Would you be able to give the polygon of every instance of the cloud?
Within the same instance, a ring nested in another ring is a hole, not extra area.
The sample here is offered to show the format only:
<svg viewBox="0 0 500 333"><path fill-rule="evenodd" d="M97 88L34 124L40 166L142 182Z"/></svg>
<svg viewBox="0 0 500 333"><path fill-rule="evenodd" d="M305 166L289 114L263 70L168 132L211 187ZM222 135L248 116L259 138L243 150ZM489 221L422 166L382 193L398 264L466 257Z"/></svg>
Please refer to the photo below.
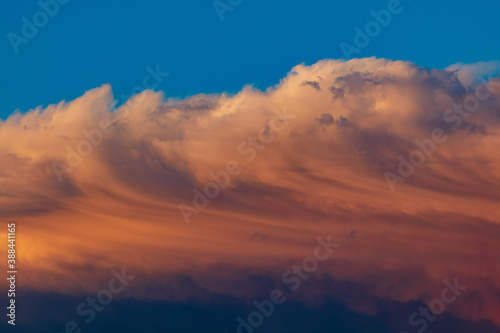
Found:
<svg viewBox="0 0 500 333"><path fill-rule="evenodd" d="M487 62L481 62L470 64L457 63L449 66L445 69L448 71L457 71L457 77L461 83L467 86L473 82L478 80L478 78L490 75L498 75L500 72L500 61L491 61Z"/></svg>
<svg viewBox="0 0 500 333"><path fill-rule="evenodd" d="M306 81L302 84L307 85L308 85L319 91L321 90L320 84L316 81Z"/></svg>
<svg viewBox="0 0 500 333"><path fill-rule="evenodd" d="M109 270L121 267L149 283L130 288L138 298L181 299L218 293L249 298L263 288L258 282L241 288L257 276L266 276L269 288L279 283L281 272L311 254L316 237L330 235L343 245L311 281L315 293L295 296L307 300L321 294L336 296L358 312L376 313L378 298L398 302L431 301L442 288L442 281L457 276L470 287L449 311L466 320L488 319L500 327L500 280L494 270L500 258L500 212L498 208L500 177L500 86L495 78L486 83L492 94L466 120L466 125L447 133L450 137L392 194L382 173L397 167L399 154L408 154L416 148L414 140L428 138L434 128L450 126L443 118L444 112L474 93L474 80L463 80L465 73L476 73L474 66L461 66L443 70L421 68L408 62L368 58L347 61L323 60L311 66L297 65L278 85L263 92L249 86L236 94L198 95L182 100L169 99L160 92L144 91L117 108L109 84L88 91L80 98L14 115L0 123L0 218L17 220L19 225L19 250L25 288L66 294L91 293L109 278ZM233 159L244 168L199 215L192 215L192 223L187 227L178 209L179 203L192 204L194 187L201 189ZM246 162L250 155L237 152L240 144L260 134L272 142L251 147L256 155L251 163ZM295 116L280 133L271 131L273 116L283 110ZM68 168L63 170L61 183L55 173L54 161Z"/></svg>
<svg viewBox="0 0 500 333"><path fill-rule="evenodd" d="M328 113L323 113L320 118L316 118L316 119L320 125L324 125L326 126L330 125L334 123L334 120L332 115Z"/></svg>

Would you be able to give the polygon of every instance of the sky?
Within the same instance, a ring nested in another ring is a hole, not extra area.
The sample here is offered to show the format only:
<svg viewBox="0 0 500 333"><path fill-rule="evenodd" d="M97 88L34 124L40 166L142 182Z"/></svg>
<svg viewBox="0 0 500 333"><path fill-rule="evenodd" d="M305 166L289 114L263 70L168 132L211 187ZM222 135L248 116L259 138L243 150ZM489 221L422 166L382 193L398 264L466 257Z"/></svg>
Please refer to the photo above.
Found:
<svg viewBox="0 0 500 333"><path fill-rule="evenodd" d="M293 66L301 63L312 64L322 59L346 58L338 45L343 42L353 43L355 25L362 27L372 19L370 12L387 8L387 1L288 1L244 0L230 11L224 12L222 22L211 1L117 1L69 1L59 9L27 44L20 44L16 54L7 36L10 32L21 35L24 17L31 19L41 8L37 1L7 2L0 16L1 54L3 60L0 65L0 118L4 119L16 110L25 112L38 106L76 98L88 90L106 83L111 84L116 95L127 94L142 80L146 67L159 65L171 76L157 87L169 96L182 98L199 93L238 92L245 84L252 84L262 90L278 83ZM421 66L441 69L458 62L468 63L497 60L500 53L500 44L495 42L500 2L491 0L480 0L473 3L462 1L451 1L402 0L402 11L392 17L391 22L355 57L375 57L411 61Z"/></svg>
<svg viewBox="0 0 500 333"><path fill-rule="evenodd" d="M58 11L28 39L21 30L45 4L10 4L2 14L3 55L0 95L0 244L7 250L7 225L16 224L16 328L3 319L0 323L1 332L221 332L338 332L345 333L500 332L500 261L500 171L500 48L496 42L499 1L482 1L475 4L395 0L357 3L274 1L249 1L205 2L60 2ZM12 286L2 278L0 304L8 304L7 292Z"/></svg>

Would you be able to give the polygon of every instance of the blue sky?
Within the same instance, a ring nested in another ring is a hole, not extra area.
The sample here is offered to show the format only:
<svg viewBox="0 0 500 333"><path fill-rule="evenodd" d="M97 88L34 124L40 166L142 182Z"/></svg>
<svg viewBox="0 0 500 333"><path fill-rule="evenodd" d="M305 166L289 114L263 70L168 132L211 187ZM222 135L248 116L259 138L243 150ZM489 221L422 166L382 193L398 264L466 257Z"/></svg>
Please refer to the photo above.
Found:
<svg viewBox="0 0 500 333"><path fill-rule="evenodd" d="M0 118L4 119L18 108L22 112L38 106L73 99L88 90L109 82L116 96L130 92L146 74L145 67L160 65L161 70L169 72L170 76L157 87L168 96L183 97L199 93L236 92L246 84L252 84L261 89L274 85L295 65L302 63L311 64L324 58L344 58L338 44L342 42L353 44L354 26L364 27L372 18L369 11L386 9L388 1L346 1L244 0L225 14L221 22L211 0L184 1L72 0L61 6L57 14L49 20L27 44L20 44L16 55L7 35L10 31L21 36L23 16L31 20L41 8L37 1L7 2L0 16L2 37L0 51L3 60L0 64ZM481 0L473 2L458 1L401 0L402 12L392 16L391 22L359 53L359 57L373 56L412 61L421 66L443 68L457 62L467 63L500 59L500 45L498 41L500 1Z"/></svg>

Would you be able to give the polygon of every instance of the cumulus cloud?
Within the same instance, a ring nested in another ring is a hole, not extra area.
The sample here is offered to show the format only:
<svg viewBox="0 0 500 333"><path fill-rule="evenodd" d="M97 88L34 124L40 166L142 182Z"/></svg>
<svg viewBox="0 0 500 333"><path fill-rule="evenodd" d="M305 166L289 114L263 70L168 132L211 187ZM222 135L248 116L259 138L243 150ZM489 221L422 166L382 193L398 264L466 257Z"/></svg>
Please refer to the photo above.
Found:
<svg viewBox="0 0 500 333"><path fill-rule="evenodd" d="M500 61L490 61L488 62L480 62L472 64L468 64L458 63L451 65L446 68L447 71L457 71L457 77L460 81L462 83L467 86L482 77L490 75L496 75L500 74Z"/></svg>
<svg viewBox="0 0 500 333"><path fill-rule="evenodd" d="M19 249L25 287L71 294L94 290L108 276L110 269L122 266L149 284L133 287L136 297L178 299L215 294L253 297L263 289L254 276L268 276L268 287L278 284L281 272L311 253L316 237L330 235L343 245L322 267L314 284L314 295L329 294L343 300L356 311L371 313L377 312L376 299L429 302L442 288L442 281L457 276L469 287L463 302L449 310L456 316L470 320L487 319L500 326L500 280L495 271L500 258L500 212L498 208L500 177L500 85L497 79L487 79L488 98L455 129L443 117L446 111L475 93L476 82L466 73L478 73L472 65L439 70L422 68L408 62L369 58L346 61L324 60L311 66L297 65L278 85L263 92L247 86L239 94L198 95L181 100L169 99L160 92L144 91L117 108L109 84L89 91L79 98L12 116L0 123L0 218L19 221ZM397 168L399 155L406 156L416 148L414 141L428 138L436 127L444 129L449 137L393 194L389 189L383 172ZM192 205L194 187L202 190L213 174L225 169L229 161L237 161L243 169L200 214L193 215L189 226L184 223L178 204ZM276 110L295 116L279 131L272 130ZM259 133L268 143L249 144ZM237 148L245 141L246 154Z"/></svg>

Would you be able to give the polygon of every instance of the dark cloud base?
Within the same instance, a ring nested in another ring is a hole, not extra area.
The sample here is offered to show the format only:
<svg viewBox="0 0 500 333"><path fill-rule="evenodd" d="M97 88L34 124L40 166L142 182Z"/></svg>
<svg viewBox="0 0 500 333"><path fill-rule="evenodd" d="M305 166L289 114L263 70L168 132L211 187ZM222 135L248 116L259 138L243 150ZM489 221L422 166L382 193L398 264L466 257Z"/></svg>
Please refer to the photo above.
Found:
<svg viewBox="0 0 500 333"><path fill-rule="evenodd" d="M54 294L31 292L24 292L18 296L19 303L16 333L62 332L67 321L76 320L83 332L103 333L116 332L170 332L185 333L200 332L213 333L236 332L237 323L235 319L239 316L245 316L254 310L250 300L243 300L230 297L212 297L204 301L182 303L152 302L127 299L115 300L96 316L95 320L87 325L75 313L75 308L86 297L71 297ZM327 297L318 306L309 306L294 300L288 301L276 308L274 313L270 318L266 318L263 325L255 331L265 333L288 332L293 333L297 332L324 333L328 332L349 333L398 333L402 331L417 332L407 324L408 315L423 305L415 302L405 304L380 301L381 313L375 316L359 314L350 310L340 301ZM458 333L480 332L485 333L498 333L500 330L489 323L484 322L474 323L457 319L446 313L438 317L435 322L429 324L426 332L431 333L453 332ZM8 324L0 323L0 331L6 332Z"/></svg>

